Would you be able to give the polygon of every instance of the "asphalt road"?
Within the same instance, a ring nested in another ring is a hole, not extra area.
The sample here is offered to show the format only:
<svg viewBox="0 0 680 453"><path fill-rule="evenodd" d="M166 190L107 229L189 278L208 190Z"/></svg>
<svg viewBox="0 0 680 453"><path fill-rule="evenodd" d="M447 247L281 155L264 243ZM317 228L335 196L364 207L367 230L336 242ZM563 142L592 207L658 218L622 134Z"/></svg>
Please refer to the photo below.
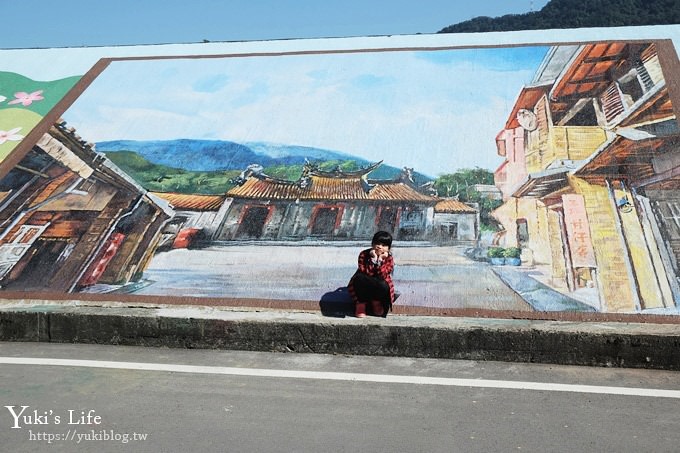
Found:
<svg viewBox="0 0 680 453"><path fill-rule="evenodd" d="M160 253L154 257L144 275L149 285L138 290L133 294L260 299L318 301L325 295L345 286L356 269L358 252L368 245L347 243L295 244L258 243L260 244L235 244L191 250L179 249ZM410 306L531 311L532 307L496 275L487 263L473 261L464 256L464 247L446 247L404 242L393 245L396 266L394 274L395 288L402 294L396 304Z"/></svg>
<svg viewBox="0 0 680 453"><path fill-rule="evenodd" d="M0 343L0 447L7 452L101 452L344 452L490 452L501 451L542 452L676 452L680 443L680 422L677 415L680 402L680 378L673 372L422 359L260 353L208 350L179 350L112 346ZM82 362L60 362L56 360L78 360Z"/></svg>

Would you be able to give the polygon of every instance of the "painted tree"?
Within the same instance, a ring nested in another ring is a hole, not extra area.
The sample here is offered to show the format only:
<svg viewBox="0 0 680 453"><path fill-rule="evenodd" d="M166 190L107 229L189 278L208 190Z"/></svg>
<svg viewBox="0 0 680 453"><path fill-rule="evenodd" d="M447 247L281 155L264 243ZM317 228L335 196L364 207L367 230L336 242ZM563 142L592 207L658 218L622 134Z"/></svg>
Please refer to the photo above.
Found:
<svg viewBox="0 0 680 453"><path fill-rule="evenodd" d="M487 185L494 185L494 180L493 173L485 169L477 167L472 169L463 169L451 174L443 174L436 178L434 185L439 197L454 198L465 203L476 205L480 211L480 221L483 229L488 229L495 230L498 222L490 216L491 211L497 208L502 202L498 200L491 199L473 188L476 184Z"/></svg>

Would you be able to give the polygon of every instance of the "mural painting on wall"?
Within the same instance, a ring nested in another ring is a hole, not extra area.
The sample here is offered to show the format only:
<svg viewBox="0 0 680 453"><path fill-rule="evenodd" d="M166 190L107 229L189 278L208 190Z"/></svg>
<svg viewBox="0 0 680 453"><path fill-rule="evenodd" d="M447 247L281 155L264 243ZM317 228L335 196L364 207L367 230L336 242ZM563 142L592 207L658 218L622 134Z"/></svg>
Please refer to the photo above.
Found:
<svg viewBox="0 0 680 453"><path fill-rule="evenodd" d="M664 42L610 42L569 45L492 48L373 51L202 58L113 59L0 183L0 283L2 290L301 300L318 300L323 289L343 286L353 271L357 252L379 229L395 236L396 282L402 293L400 304L441 307L536 311L592 311L612 313L676 313L680 297L680 193L676 177L678 128L658 53ZM20 124L1 122L0 142L21 141ZM13 102L27 108L41 101L42 92L28 88ZM552 294L548 304L530 295L537 286ZM489 255L520 266L490 262ZM42 113L26 110L26 121Z"/></svg>

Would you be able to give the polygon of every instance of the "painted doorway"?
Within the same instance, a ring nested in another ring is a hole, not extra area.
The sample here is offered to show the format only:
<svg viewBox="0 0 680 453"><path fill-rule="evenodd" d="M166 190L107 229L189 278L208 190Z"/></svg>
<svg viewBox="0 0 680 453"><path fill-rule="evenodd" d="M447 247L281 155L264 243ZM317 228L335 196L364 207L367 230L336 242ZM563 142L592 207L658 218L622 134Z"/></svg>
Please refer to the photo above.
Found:
<svg viewBox="0 0 680 453"><path fill-rule="evenodd" d="M240 238L259 238L263 235L264 227L269 214L269 208L263 206L247 207L239 228L237 236Z"/></svg>
<svg viewBox="0 0 680 453"><path fill-rule="evenodd" d="M51 278L58 269L55 264L61 256L67 244L67 241L55 240L44 240L39 238L33 245L33 255L29 262L18 277L12 281L5 284L5 288L10 289L43 289L49 287Z"/></svg>
<svg viewBox="0 0 680 453"><path fill-rule="evenodd" d="M393 207L388 206L384 206L380 208L377 226L378 230L382 231L386 231L390 233L394 233L397 217L397 209Z"/></svg>
<svg viewBox="0 0 680 453"><path fill-rule="evenodd" d="M319 208L316 214L312 227L311 234L317 236L330 236L333 234L337 220L338 208Z"/></svg>

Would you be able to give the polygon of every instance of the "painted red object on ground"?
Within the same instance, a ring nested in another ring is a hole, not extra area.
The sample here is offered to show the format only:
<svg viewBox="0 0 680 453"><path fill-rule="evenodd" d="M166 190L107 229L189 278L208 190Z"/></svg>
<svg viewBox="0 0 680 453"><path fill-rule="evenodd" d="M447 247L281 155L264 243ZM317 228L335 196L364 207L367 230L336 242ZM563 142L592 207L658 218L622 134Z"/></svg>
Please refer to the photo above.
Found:
<svg viewBox="0 0 680 453"><path fill-rule="evenodd" d="M180 231L177 236L173 242L172 249L182 248L188 248L191 244L197 235L202 229L193 227L191 228L187 228Z"/></svg>

